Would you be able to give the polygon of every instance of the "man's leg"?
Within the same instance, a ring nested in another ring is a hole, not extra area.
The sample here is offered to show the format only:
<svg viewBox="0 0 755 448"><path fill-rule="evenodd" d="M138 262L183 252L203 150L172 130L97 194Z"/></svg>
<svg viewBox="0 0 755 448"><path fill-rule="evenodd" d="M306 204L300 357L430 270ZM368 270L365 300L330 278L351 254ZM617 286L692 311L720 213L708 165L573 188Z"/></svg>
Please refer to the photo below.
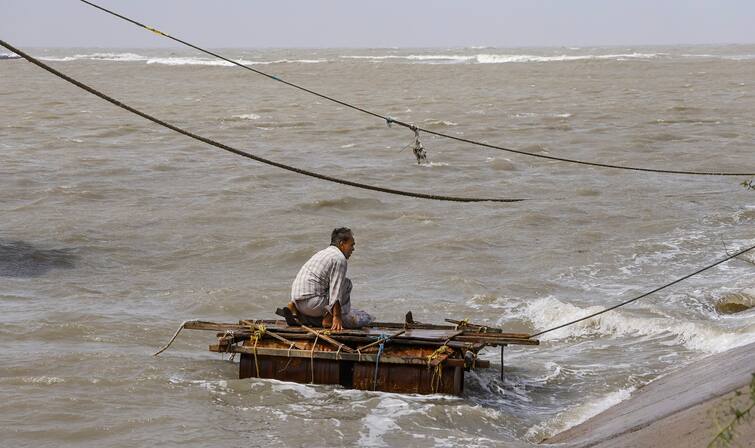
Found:
<svg viewBox="0 0 755 448"><path fill-rule="evenodd" d="M351 307L350 300L350 294L352 290L352 282L347 277L342 296L340 299L341 303L342 317L342 321L345 328L357 329L365 326L374 321L374 317L363 311Z"/></svg>
<svg viewBox="0 0 755 448"><path fill-rule="evenodd" d="M339 300L341 311L341 316L348 314L351 308L350 305L350 295L352 288L352 283L350 279L346 278L344 282L344 286ZM330 327L332 324L332 320L333 316L328 312L326 311L323 317L322 324L323 327Z"/></svg>

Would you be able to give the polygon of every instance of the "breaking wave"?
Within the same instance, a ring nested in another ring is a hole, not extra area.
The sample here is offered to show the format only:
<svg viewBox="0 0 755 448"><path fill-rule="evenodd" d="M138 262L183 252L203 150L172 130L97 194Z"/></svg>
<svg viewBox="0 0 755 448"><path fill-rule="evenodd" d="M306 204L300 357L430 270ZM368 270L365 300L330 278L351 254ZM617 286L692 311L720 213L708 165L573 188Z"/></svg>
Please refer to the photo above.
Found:
<svg viewBox="0 0 755 448"><path fill-rule="evenodd" d="M594 335L639 337L644 336L673 337L673 343L682 345L691 350L709 353L719 353L755 341L755 333L742 332L736 333L715 327L712 323L703 322L685 321L665 316L637 316L618 309L587 320L543 335L541 340L553 340ZM520 318L530 321L535 329L544 329L600 311L605 308L601 306L580 307L560 301L553 297L545 297L528 302L518 310Z"/></svg>
<svg viewBox="0 0 755 448"><path fill-rule="evenodd" d="M627 399L635 388L624 388L611 393L597 400L587 402L560 413L554 417L530 428L525 435L525 439L538 443L552 436L575 426Z"/></svg>
<svg viewBox="0 0 755 448"><path fill-rule="evenodd" d="M215 66L234 66L229 62L212 58L186 57L173 56L167 57L156 57L146 56L134 53L93 53L91 54L77 54L72 56L58 57L40 57L41 60L49 61L66 62L84 60L122 62L142 62L148 64L156 64L177 66L186 65ZM261 61L241 59L235 61L245 65L263 65L289 63L296 63L309 64L313 63L328 62L324 59L295 59L297 60L284 59L268 61Z"/></svg>
<svg viewBox="0 0 755 448"><path fill-rule="evenodd" d="M375 61L394 60L416 61L427 63L470 63L489 64L512 63L547 62L583 61L588 60L609 60L616 61L640 59L652 59L665 55L661 53L640 53L593 55L566 55L566 54L551 56L521 54L523 55L505 54L448 55L444 54L428 55L379 55L375 56L363 55L345 55L340 57L346 59L362 59Z"/></svg>

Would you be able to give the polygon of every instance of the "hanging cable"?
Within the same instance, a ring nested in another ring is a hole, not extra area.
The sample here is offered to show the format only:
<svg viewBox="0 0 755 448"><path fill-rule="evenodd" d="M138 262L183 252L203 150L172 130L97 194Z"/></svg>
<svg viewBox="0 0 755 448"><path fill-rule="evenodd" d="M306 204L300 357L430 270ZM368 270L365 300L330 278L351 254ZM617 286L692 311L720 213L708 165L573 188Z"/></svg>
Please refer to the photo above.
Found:
<svg viewBox="0 0 755 448"><path fill-rule="evenodd" d="M608 312L636 301L694 276L734 258L747 252L755 249L755 245L731 254L724 258L664 285L654 289L641 295L603 310L575 320L529 335L528 338L536 337L549 332L554 331Z"/></svg>
<svg viewBox="0 0 755 448"><path fill-rule="evenodd" d="M91 2L86 0L79 0L83 3L154 33L196 50L273 80L329 101L380 119L385 121L388 125L395 124L405 127L414 131L416 135L420 132L469 144L531 157L595 167L664 174L693 175L720 176L754 176L753 172L747 173L677 170L660 169L636 167L586 161L546 155L508 148L479 141L460 137L419 127L364 108L315 91L295 83L287 81L278 77L233 60L226 57L183 40Z"/></svg>
<svg viewBox="0 0 755 448"><path fill-rule="evenodd" d="M519 202L525 199L462 197L417 193L361 183L317 173L287 165L257 156L239 149L237 149L191 132L166 122L140 111L98 91L93 88L74 79L51 67L0 39L0 45L52 74L117 106L157 124L194 139L252 160L293 172L323 180L353 187L390 194L425 199L456 202Z"/></svg>

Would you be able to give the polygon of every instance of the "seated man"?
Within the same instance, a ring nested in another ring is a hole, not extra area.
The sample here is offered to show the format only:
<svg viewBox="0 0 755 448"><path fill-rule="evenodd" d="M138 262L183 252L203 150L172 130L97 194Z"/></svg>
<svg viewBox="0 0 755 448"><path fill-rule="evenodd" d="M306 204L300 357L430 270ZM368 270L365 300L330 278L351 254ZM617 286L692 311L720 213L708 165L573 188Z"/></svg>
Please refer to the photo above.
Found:
<svg viewBox="0 0 755 448"><path fill-rule="evenodd" d="M351 308L350 299L352 283L346 276L347 270L347 260L354 250L355 240L350 229L344 227L334 229L331 236L331 245L313 255L303 266L298 273L292 285L291 300L284 311L289 322L292 313L304 324L320 325L338 332L344 328L357 328L367 325L375 319L367 313Z"/></svg>

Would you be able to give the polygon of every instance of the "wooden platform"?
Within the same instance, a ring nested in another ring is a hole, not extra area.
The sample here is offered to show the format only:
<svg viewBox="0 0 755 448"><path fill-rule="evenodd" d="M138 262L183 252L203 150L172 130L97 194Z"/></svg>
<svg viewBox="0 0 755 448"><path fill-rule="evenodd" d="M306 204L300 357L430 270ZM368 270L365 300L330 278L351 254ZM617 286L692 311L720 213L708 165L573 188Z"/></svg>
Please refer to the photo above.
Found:
<svg viewBox="0 0 755 448"><path fill-rule="evenodd" d="M339 385L346 388L392 392L426 394L437 393L461 395L464 388L464 372L471 369L490 368L490 362L476 359L479 351L488 346L525 345L539 345L537 340L529 339L527 334L504 332L500 329L451 320L451 324L424 324L414 322L408 313L406 323L374 323L362 329L331 332L325 329L286 325L283 320L242 320L237 323L219 323L199 321L185 322L183 329L217 331L218 342L208 348L213 352L240 354L239 378L257 377L304 383Z"/></svg>

